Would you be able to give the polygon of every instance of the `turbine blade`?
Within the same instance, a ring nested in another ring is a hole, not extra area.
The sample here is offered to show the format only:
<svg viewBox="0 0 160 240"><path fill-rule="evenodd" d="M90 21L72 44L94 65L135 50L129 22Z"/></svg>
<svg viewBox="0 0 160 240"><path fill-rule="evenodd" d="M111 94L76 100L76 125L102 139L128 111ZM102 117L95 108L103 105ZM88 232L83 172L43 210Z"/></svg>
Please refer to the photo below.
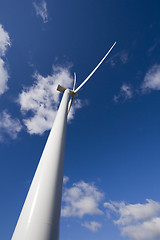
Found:
<svg viewBox="0 0 160 240"><path fill-rule="evenodd" d="M99 63L89 75L80 85L74 92L76 92L80 90L81 87L82 89L82 87L91 77L99 67L109 54L115 45L117 43L115 42L106 54L103 58Z"/></svg>
<svg viewBox="0 0 160 240"><path fill-rule="evenodd" d="M74 71L74 82L73 87L73 91L75 91L76 81L76 73Z"/></svg>
<svg viewBox="0 0 160 240"><path fill-rule="evenodd" d="M69 112L71 108L73 100L74 97L72 96L68 104L68 115L69 113ZM74 79L73 88L73 92L74 92L76 84L76 73L74 71Z"/></svg>
<svg viewBox="0 0 160 240"><path fill-rule="evenodd" d="M69 102L68 105L68 115L71 108L73 100L73 97L72 97Z"/></svg>

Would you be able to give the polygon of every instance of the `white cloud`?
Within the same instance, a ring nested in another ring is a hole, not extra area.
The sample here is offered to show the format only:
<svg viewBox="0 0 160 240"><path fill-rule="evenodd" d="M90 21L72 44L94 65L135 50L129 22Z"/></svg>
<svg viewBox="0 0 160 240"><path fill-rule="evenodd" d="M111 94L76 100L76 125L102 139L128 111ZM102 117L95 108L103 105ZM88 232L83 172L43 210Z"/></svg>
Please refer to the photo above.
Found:
<svg viewBox="0 0 160 240"><path fill-rule="evenodd" d="M3 62L2 58L0 58L0 95L2 94L8 89L7 84L9 76L5 66L4 60Z"/></svg>
<svg viewBox="0 0 160 240"><path fill-rule="evenodd" d="M119 215L119 219L113 222L115 223L115 224L119 226L120 229L123 236L127 236L131 238L129 239L136 240L140 240L153 239L157 237L160 237L160 202L156 202L152 200L146 199L147 203L143 204L137 203L139 204L127 204L123 202L108 202L104 204L105 207Z"/></svg>
<svg viewBox="0 0 160 240"><path fill-rule="evenodd" d="M35 2L33 2L33 3L36 13L37 17L39 15L42 19L44 23L47 23L48 21L48 16L47 5L46 1L42 0L44 1L42 1L38 4Z"/></svg>
<svg viewBox="0 0 160 240"><path fill-rule="evenodd" d="M145 240L149 239L152 240L158 238L156 237L160 237L160 217L156 217L148 221L146 221L141 224L127 226L122 229L122 234L125 236L129 236L131 239L136 240Z"/></svg>
<svg viewBox="0 0 160 240"><path fill-rule="evenodd" d="M56 90L58 85L59 84L65 87L70 88L72 84L73 80L71 76L68 68L57 67L53 67L53 72L50 76L44 77L38 73L34 74L35 81L31 87L24 88L22 92L19 96L18 101L21 107L21 110L24 115L28 113L28 116L23 119L25 125L26 125L27 129L30 134L43 134L44 131L51 129L54 120L56 115L57 110L60 100L60 96L58 91ZM70 118L73 118L76 109L80 108L82 106L80 100L75 100L73 105L71 109Z"/></svg>
<svg viewBox="0 0 160 240"><path fill-rule="evenodd" d="M8 32L6 32L1 24L0 25L0 95L2 95L8 88L7 84L9 77L9 76L6 65L4 60L6 53L7 49L11 46L11 43L10 38ZM13 119L7 111L2 111L4 112L0 113L0 141L4 140L4 139L6 135L12 137L10 138L15 139L20 131L22 127L18 119Z"/></svg>
<svg viewBox="0 0 160 240"><path fill-rule="evenodd" d="M63 179L63 184L65 184L69 181L69 177L68 176L64 176Z"/></svg>
<svg viewBox="0 0 160 240"><path fill-rule="evenodd" d="M160 90L160 65L156 65L152 66L146 74L144 80L142 84L142 89L145 93L146 90Z"/></svg>
<svg viewBox="0 0 160 240"><path fill-rule="evenodd" d="M3 111L0 115L0 140L3 140L4 135L6 135L6 134L12 138L13 139L17 138L18 133L20 132L22 127L18 119L12 119L11 115L5 111Z"/></svg>
<svg viewBox="0 0 160 240"><path fill-rule="evenodd" d="M114 95L113 101L114 100L116 102L118 102L121 98L125 100L131 99L133 96L133 92L132 87L128 84L124 83L124 85L123 83L120 89L120 91L118 95Z"/></svg>
<svg viewBox="0 0 160 240"><path fill-rule="evenodd" d="M82 217L85 215L100 215L104 213L99 209L99 205L103 198L103 193L100 192L93 184L87 183L83 181L79 181L81 182L76 183L75 182L71 188L66 188L63 194L62 202L63 202L62 206L61 215L64 217Z"/></svg>
<svg viewBox="0 0 160 240"><path fill-rule="evenodd" d="M98 231L99 227L100 229L102 225L99 223L95 221L90 221L92 222L85 222L82 224L80 224L84 227L85 227L93 232L94 232Z"/></svg>
<svg viewBox="0 0 160 240"><path fill-rule="evenodd" d="M1 58L3 55L4 57L9 46L11 46L10 38L8 32L6 32L1 24L0 25L0 54Z"/></svg>
<svg viewBox="0 0 160 240"><path fill-rule="evenodd" d="M131 85L127 84L122 84L121 88L120 89L119 94L115 95L114 96L113 98L114 102L120 102L118 101L122 99L127 100L133 98L134 94L138 94L141 93L145 94L151 91L152 90L160 90L160 65L156 64L157 65L152 66L145 75L144 79L140 87L137 89L136 90L131 87Z"/></svg>
<svg viewBox="0 0 160 240"><path fill-rule="evenodd" d="M7 84L9 76L7 70L7 68L6 68L4 60L1 58L5 56L7 49L11 44L10 40L9 35L4 29L2 25L0 23L0 95L2 94L8 89Z"/></svg>

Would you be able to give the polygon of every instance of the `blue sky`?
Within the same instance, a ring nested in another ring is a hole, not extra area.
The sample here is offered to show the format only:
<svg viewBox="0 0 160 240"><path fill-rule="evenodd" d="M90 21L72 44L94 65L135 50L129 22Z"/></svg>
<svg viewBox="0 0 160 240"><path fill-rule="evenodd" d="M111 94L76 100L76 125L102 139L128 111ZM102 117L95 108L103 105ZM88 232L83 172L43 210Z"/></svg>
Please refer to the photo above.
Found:
<svg viewBox="0 0 160 240"><path fill-rule="evenodd" d="M160 193L159 188L160 176L159 172L160 166L160 72L160 17L159 13L160 5L159 0L106 0L56 1L46 0L42 1L0 0L0 160L1 164L0 173L0 184L1 194L0 201L1 225L0 240L6 240L11 239L16 223L51 127L62 95L55 91L58 83L68 87L72 87L73 73L77 72L77 86L85 79L113 44L117 40L116 46L103 64L85 86L79 91L79 95L74 104L68 120L63 192L60 240L84 239L107 240L137 240L160 239Z"/></svg>

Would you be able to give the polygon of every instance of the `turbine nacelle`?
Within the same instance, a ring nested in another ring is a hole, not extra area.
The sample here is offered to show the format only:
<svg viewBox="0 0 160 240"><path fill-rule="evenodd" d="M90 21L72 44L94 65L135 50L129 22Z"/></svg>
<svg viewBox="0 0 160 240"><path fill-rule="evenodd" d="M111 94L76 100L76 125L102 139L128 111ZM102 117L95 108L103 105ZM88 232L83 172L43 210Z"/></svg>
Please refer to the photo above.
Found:
<svg viewBox="0 0 160 240"><path fill-rule="evenodd" d="M63 93L64 93L67 88L64 87L60 85L58 85L57 90ZM74 97L78 96L77 92L73 92L75 91L69 89L70 93L70 96L74 98Z"/></svg>

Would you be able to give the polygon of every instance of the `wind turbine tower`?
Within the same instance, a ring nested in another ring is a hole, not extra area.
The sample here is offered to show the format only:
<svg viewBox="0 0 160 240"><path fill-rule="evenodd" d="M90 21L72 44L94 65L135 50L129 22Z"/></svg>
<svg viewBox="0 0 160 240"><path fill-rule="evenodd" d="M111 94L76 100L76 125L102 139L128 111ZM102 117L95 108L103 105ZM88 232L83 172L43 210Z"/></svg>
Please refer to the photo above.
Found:
<svg viewBox="0 0 160 240"><path fill-rule="evenodd" d="M74 75L74 83L73 90L67 89L59 85L58 84L57 90L63 93L63 96L55 120L44 149L36 171L29 190L20 215L15 229L11 240L58 240L59 238L60 213L61 209L62 188L63 180L64 158L65 147L66 131L67 116L72 104L74 98L78 95L77 93L82 87L91 77L94 73L99 67L106 58L117 42L115 42L110 49L96 67L82 83L79 87L75 89L76 81L76 75Z"/></svg>

